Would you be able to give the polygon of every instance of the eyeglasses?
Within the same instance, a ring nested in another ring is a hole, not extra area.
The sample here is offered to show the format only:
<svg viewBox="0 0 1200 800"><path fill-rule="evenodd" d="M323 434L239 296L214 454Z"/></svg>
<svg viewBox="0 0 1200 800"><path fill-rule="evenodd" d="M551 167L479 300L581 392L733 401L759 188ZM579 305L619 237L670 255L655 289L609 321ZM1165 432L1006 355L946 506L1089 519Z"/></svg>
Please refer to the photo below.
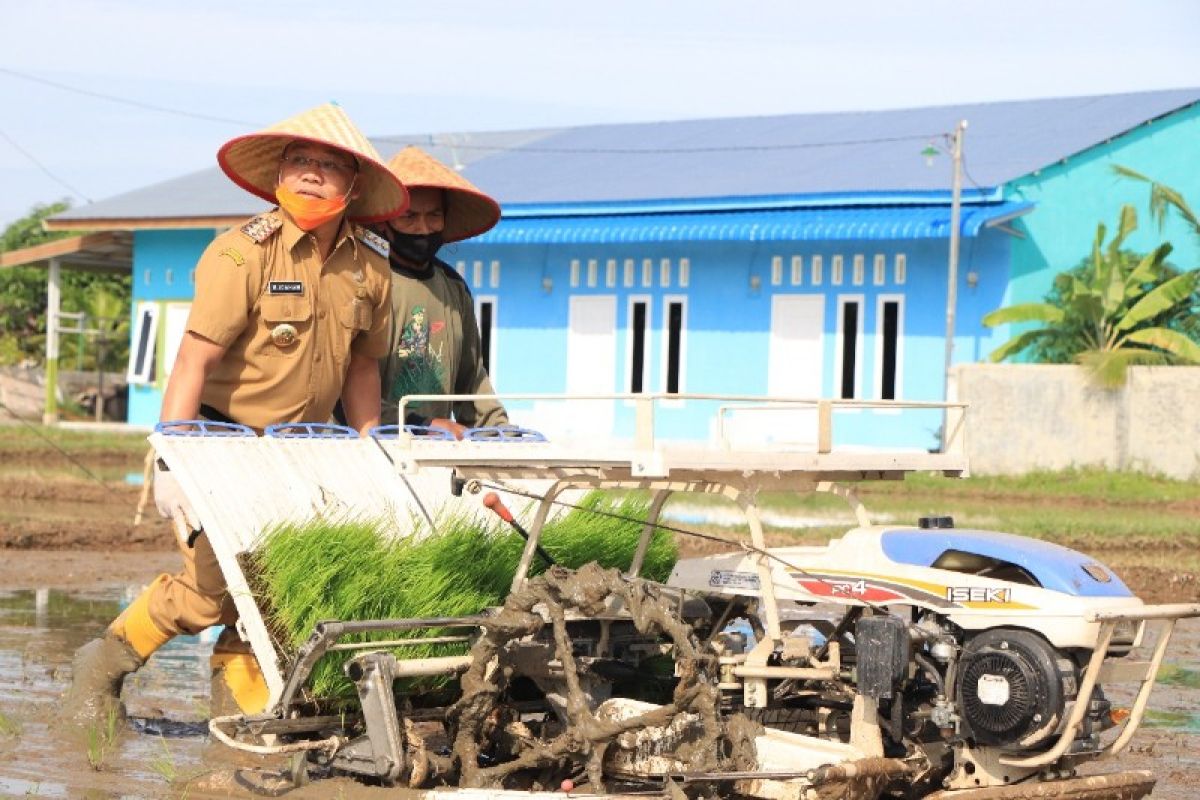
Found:
<svg viewBox="0 0 1200 800"><path fill-rule="evenodd" d="M297 154L290 154L282 157L280 162L298 170L315 169L324 174L330 174L349 175L357 172L357 166L352 166L338 160L326 158L314 158Z"/></svg>

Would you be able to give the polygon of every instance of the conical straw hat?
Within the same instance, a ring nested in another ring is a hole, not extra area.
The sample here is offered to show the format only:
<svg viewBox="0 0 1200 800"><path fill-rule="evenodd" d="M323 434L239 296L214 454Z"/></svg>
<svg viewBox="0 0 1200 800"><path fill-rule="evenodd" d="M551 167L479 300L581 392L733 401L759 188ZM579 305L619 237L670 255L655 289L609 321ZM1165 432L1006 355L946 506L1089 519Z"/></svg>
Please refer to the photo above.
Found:
<svg viewBox="0 0 1200 800"><path fill-rule="evenodd" d="M236 137L221 147L217 156L220 167L237 185L273 204L280 161L283 150L289 142L300 140L342 149L356 157L360 165L356 186L359 190L359 197L349 202L346 215L356 221L367 223L383 221L399 214L409 206L407 192L402 184L384 164L379 153L337 104L329 103L299 114L257 133Z"/></svg>
<svg viewBox="0 0 1200 800"><path fill-rule="evenodd" d="M454 170L446 166L416 146L408 146L391 158L387 165L405 186L442 189L445 193L445 226L443 230L443 240L448 243L463 240L483 233L495 226L500 219L501 213L498 203L480 190Z"/></svg>

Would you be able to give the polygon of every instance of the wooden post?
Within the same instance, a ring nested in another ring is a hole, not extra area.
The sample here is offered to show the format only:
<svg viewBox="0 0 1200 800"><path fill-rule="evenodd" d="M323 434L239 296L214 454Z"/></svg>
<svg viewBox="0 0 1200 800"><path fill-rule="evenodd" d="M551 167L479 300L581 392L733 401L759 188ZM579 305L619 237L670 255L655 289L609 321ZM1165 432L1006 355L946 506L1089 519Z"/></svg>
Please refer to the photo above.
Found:
<svg viewBox="0 0 1200 800"><path fill-rule="evenodd" d="M45 398L43 424L50 425L58 422L57 392L58 388L59 337L58 331L59 325L58 318L61 304L60 259L55 257L49 260L47 291L46 330Z"/></svg>

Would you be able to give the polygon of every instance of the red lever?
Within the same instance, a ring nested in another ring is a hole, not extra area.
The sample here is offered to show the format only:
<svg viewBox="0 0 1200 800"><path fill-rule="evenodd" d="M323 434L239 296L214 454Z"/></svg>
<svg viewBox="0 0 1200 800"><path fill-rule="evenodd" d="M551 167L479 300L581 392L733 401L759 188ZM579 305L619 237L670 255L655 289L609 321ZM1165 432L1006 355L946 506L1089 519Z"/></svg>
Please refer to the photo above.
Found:
<svg viewBox="0 0 1200 800"><path fill-rule="evenodd" d="M506 523L511 524L515 521L509 509L503 503L496 492L488 492L483 499L483 505L494 512Z"/></svg>

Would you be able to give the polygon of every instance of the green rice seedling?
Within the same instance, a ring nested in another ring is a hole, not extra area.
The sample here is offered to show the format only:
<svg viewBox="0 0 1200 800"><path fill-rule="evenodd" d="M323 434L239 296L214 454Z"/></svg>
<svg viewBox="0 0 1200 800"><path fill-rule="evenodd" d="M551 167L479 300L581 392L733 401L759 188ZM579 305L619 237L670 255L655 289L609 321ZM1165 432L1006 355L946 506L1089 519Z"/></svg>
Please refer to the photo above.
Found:
<svg viewBox="0 0 1200 800"><path fill-rule="evenodd" d="M509 590L525 543L516 533L492 519L475 516L449 515L436 521L435 530L424 537L389 538L383 523L366 520L318 520L301 525L287 524L269 531L249 562L268 623L287 652L293 652L307 639L316 623L325 620L399 619L472 615L502 603ZM593 560L606 567L627 569L635 552L648 505L644 498L630 494L617 503L593 492L577 509L546 524L542 541L547 551L563 566L576 569ZM329 654L315 666L308 685L313 696L337 702L354 697L354 688L341 672L347 652ZM641 575L661 581L668 576L676 558L673 539L664 531L656 531L648 549ZM396 648L399 658L417 658L466 653L466 645L444 643ZM405 688L410 691L429 691L443 686L445 678L410 681ZM439 636L456 631L432 629L408 633L407 638ZM395 632L365 635L360 641L398 638ZM596 514L597 509L626 517L617 519Z"/></svg>
<svg viewBox="0 0 1200 800"><path fill-rule="evenodd" d="M88 762L92 769L98 771L102 770L105 762L115 743L119 717L116 707L109 707L103 719L97 721L87 728L87 756Z"/></svg>
<svg viewBox="0 0 1200 800"><path fill-rule="evenodd" d="M16 719L8 716L4 712L0 711L0 737L15 737L20 736L22 729L21 723Z"/></svg>
<svg viewBox="0 0 1200 800"><path fill-rule="evenodd" d="M179 776L179 774L175 759L167 744L166 739L160 735L160 743L163 751L161 755L152 760L151 765L152 769L167 783L173 783Z"/></svg>

